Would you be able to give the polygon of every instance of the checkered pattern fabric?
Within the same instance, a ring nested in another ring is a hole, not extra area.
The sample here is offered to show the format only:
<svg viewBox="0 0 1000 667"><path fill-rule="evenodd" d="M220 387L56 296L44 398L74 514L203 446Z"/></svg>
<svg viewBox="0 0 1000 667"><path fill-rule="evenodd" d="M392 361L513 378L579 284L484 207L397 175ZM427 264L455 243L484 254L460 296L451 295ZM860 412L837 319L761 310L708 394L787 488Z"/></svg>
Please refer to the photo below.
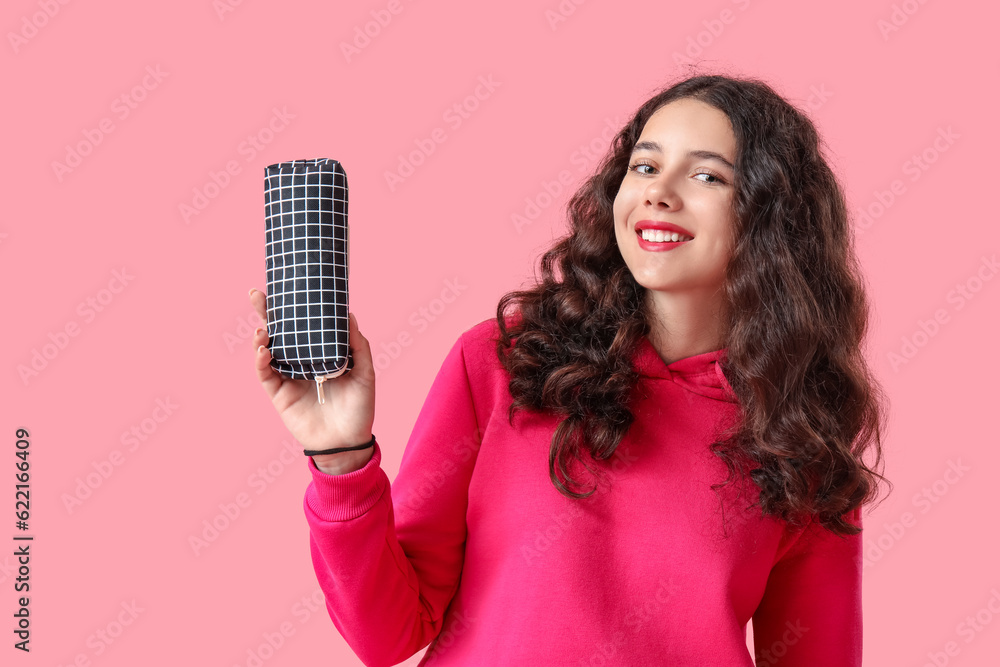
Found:
<svg viewBox="0 0 1000 667"><path fill-rule="evenodd" d="M348 229L348 191L346 174L338 160L320 158L283 162L266 166L265 173L266 266L268 334L272 368L288 378L322 381L342 374L354 367L349 348L348 297L349 234Z"/></svg>

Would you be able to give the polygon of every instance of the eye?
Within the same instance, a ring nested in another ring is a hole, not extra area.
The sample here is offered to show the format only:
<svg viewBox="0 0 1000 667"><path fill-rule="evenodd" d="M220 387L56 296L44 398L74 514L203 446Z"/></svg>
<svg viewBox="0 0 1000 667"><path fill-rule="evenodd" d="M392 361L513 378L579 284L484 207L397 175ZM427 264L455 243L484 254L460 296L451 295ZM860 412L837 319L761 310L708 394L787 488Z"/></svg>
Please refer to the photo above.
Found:
<svg viewBox="0 0 1000 667"><path fill-rule="evenodd" d="M652 169L656 168L650 163L645 161L640 160L635 163L628 166L628 170L643 174L648 176L649 172L637 171L642 167L648 167Z"/></svg>
<svg viewBox="0 0 1000 667"><path fill-rule="evenodd" d="M628 166L628 170L643 175L651 175L656 169L652 163L643 160L640 160ZM701 176L706 176L710 178L701 181L710 184L726 184L726 180L719 174L710 170L706 170L693 175L696 177ZM651 171L640 171L644 167L648 167Z"/></svg>
<svg viewBox="0 0 1000 667"><path fill-rule="evenodd" d="M721 176L713 172L709 171L700 172L694 175L697 176L707 176L715 180L712 181L706 180L702 182L711 183L718 183L725 184L726 182Z"/></svg>

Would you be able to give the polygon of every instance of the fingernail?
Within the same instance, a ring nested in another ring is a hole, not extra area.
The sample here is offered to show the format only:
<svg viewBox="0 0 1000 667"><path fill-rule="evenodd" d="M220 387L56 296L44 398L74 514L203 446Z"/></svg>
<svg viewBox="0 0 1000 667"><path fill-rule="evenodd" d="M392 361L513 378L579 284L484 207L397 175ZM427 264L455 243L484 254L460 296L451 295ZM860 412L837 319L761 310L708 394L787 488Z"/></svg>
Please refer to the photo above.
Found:
<svg viewBox="0 0 1000 667"><path fill-rule="evenodd" d="M260 345L257 350L258 355L259 354L264 350L266 346L264 345Z"/></svg>
<svg viewBox="0 0 1000 667"><path fill-rule="evenodd" d="M258 327L255 331L255 335L259 336L265 332L265 329Z"/></svg>
<svg viewBox="0 0 1000 667"><path fill-rule="evenodd" d="M253 294L256 290L255 288L250 288L248 295L248 296L252 296Z"/></svg>

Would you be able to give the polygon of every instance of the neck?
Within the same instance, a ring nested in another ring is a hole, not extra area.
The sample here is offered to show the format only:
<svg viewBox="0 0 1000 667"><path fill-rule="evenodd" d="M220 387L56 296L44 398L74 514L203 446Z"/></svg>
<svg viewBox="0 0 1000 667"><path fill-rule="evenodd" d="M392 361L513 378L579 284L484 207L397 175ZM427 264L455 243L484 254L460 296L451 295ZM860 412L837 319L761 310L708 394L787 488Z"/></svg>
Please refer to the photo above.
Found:
<svg viewBox="0 0 1000 667"><path fill-rule="evenodd" d="M646 290L647 313L650 326L649 341L666 365L678 360L716 350L722 348L721 323L722 302L720 292L713 295L689 292L679 293Z"/></svg>

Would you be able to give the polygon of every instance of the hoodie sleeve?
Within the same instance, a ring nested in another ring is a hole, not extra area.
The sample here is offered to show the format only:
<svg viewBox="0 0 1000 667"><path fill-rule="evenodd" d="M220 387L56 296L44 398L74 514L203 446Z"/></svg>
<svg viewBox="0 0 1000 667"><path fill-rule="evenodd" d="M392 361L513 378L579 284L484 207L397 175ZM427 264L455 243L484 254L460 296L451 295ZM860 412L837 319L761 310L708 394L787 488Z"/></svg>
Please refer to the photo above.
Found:
<svg viewBox="0 0 1000 667"><path fill-rule="evenodd" d="M812 521L798 535L797 539L772 568L762 600L753 616L754 648L757 666L862 667L862 533L852 536L838 536ZM861 507L843 516L847 521L861 528Z"/></svg>
<svg viewBox="0 0 1000 667"><path fill-rule="evenodd" d="M405 449L398 474L392 486L380 466L381 450L377 441L372 458L362 469L343 475L329 475L320 471L309 457L312 480L305 493L304 508L310 531L310 548L313 565L333 623L364 664L373 667L396 665L429 644L442 629L444 614L457 589L464 561L468 488L480 438L460 337L448 354L431 387Z"/></svg>

